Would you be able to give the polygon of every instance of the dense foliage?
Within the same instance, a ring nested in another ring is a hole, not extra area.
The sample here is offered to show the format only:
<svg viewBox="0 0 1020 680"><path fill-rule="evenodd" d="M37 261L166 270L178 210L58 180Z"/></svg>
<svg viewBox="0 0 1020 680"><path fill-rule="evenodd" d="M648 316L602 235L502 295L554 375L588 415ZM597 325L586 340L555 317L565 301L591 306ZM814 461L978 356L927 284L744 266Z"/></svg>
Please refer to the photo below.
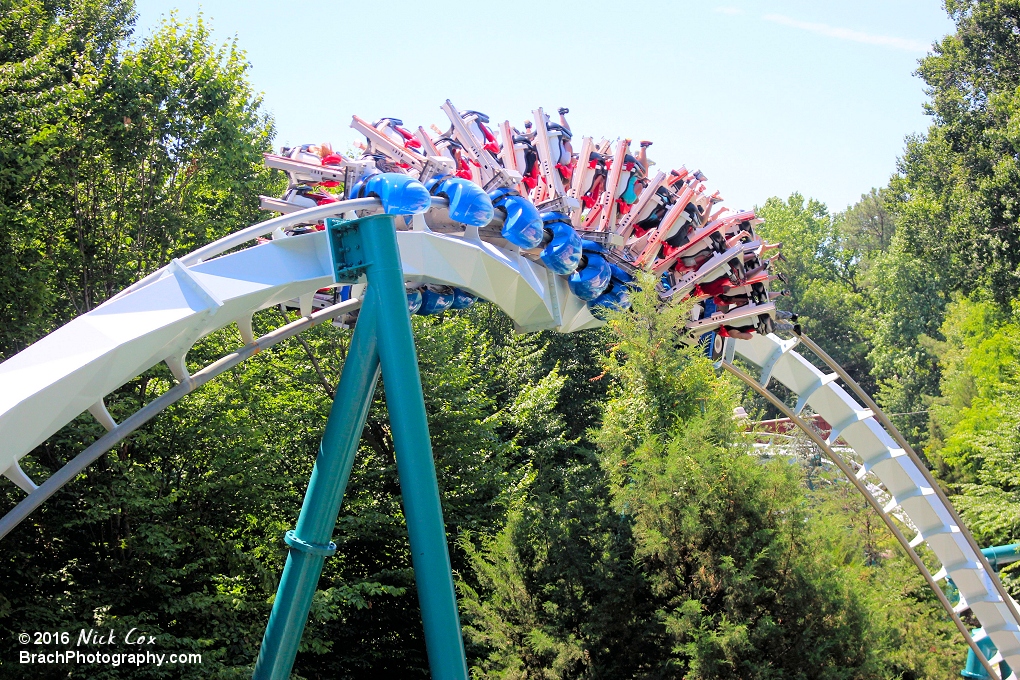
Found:
<svg viewBox="0 0 1020 680"><path fill-rule="evenodd" d="M472 675L477 678L953 678L964 662L958 635L906 558L840 475L813 463L807 485L801 465L760 456L732 410L745 396L698 352L675 343L684 307L659 309L647 281L631 312L612 316L607 328L570 335L515 335L508 319L490 305L413 322ZM3 541L0 564L0 677L249 677L286 553L280 536L294 524L352 332L328 324L262 353L167 410L82 474ZM798 194L762 205L766 236L783 243L792 304L806 329L878 397L931 462L983 543L1003 543L1019 539L1020 405L1017 350L1017 180L1020 3L986 0L946 3L958 26L920 66L932 95L932 128L910 141L896 176L840 214ZM272 121L248 80L244 55L235 44L215 45L203 23L170 20L149 37L131 43L132 6L122 0L0 0L0 360L184 252L259 218L257 195L278 191L280 179L260 164L274 137ZM377 393L334 537L339 553L327 561L295 668L295 678L428 677L383 386ZM202 652L202 666L166 668L22 668L14 662L19 631L135 627L157 637L160 650ZM86 413L22 460L28 473L42 480L98 437L102 428ZM174 384L167 368L158 365L106 399L119 419ZM195 347L187 358L196 369L240 344L230 326ZM255 316L263 333L288 319L272 308ZM22 492L4 485L0 511L18 503Z"/></svg>

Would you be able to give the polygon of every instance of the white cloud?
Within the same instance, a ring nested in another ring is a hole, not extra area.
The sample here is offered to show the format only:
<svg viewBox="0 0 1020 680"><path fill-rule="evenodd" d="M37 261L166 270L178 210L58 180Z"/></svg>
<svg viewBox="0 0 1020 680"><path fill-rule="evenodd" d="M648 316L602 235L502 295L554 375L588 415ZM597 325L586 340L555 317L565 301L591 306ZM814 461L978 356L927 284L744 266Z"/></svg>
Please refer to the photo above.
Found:
<svg viewBox="0 0 1020 680"><path fill-rule="evenodd" d="M714 11L718 13L729 15L736 15L743 14L743 10L733 7L728 7L725 6L721 7L716 7Z"/></svg>
<svg viewBox="0 0 1020 680"><path fill-rule="evenodd" d="M775 14L770 14L762 17L767 21L812 32L821 35L834 38L889 47L896 49L913 52L925 52L931 47L924 42L911 39L889 36L872 34L845 28L835 27L824 24L807 22Z"/></svg>

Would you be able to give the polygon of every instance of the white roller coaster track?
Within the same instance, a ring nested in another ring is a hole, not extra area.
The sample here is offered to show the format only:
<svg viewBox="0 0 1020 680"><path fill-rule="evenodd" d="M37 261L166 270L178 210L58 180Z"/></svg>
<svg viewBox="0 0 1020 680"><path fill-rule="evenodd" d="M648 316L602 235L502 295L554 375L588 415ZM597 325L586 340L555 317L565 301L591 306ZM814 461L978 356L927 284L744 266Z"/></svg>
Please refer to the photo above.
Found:
<svg viewBox="0 0 1020 680"><path fill-rule="evenodd" d="M310 316L314 291L333 285L332 264L325 231L279 238L226 254L222 253L289 226L361 210L379 209L378 199L358 199L305 210L253 226L180 258L42 339L0 365L0 470L27 491L34 489L16 461L82 412L89 409L109 430L114 424L101 403L104 396L159 362L165 361L181 383L189 377L184 358L196 341L231 323L236 323L246 344L253 342L251 319L255 312L296 298L301 300L302 316ZM411 229L397 233L405 275L407 280L456 286L470 291L506 310L523 332L552 328L567 332L598 325L583 302L570 294L565 280L521 255L515 248L501 249L479 239L476 232L457 237L430 232L423 221L415 220ZM433 199L436 206L446 204L442 199Z"/></svg>
<svg viewBox="0 0 1020 680"><path fill-rule="evenodd" d="M87 465L171 403L265 347L359 306L356 299L313 313L310 300L316 290L334 284L326 231L286 237L282 228L380 207L377 199L357 199L303 210L241 230L173 262L0 364L0 470L28 493L28 497L0 521L0 538ZM868 407L860 405L838 382L841 378L854 392L859 389L837 365L826 375L793 350L800 340L756 335L750 340L728 340L724 367L742 378L803 426L797 415L807 406L833 424L828 442L809 432L871 502L940 597L972 649L978 650L958 614L969 608L983 626L976 639L989 635L1000 653L990 661L978 654L985 668L998 678L991 665L1003 659L1020 669L1020 616L972 537L929 473L866 394L858 393ZM397 236L407 280L460 287L501 307L522 331L550 329L568 333L600 325L583 302L571 294L565 282L512 247L498 247L479 238L477 230L468 228L463 236L433 233L417 218ZM38 488L19 467L18 460L87 409L110 431ZM103 397L151 367L165 360L179 384L117 425L103 405ZM192 375L185 362L186 353L198 340L234 322L246 345ZM252 333L252 316L256 311L298 298L303 318L258 339ZM849 443L864 464L857 472L829 446L839 438ZM954 611L934 582L950 575L962 595ZM766 389L774 379L799 396L795 408L787 407ZM942 564L934 576L913 550L924 541ZM888 515L904 513L919 533L907 540ZM732 364L735 353L761 370L756 380ZM875 500L873 474L892 498L885 507ZM272 234L272 241L251 245L255 238ZM805 338L823 361L829 358ZM445 206L444 199L434 199L434 206Z"/></svg>
<svg viewBox="0 0 1020 680"><path fill-rule="evenodd" d="M1005 660L1013 668L1020 668L1020 627L1016 604L1005 590L970 533L932 476L882 411L824 351L807 338L782 339L772 334L765 336L756 335L750 340L729 341L723 366L768 399L803 429L837 464L880 515L950 613L965 639L970 637L958 615L969 608L982 625L975 639L990 636L999 652L989 663ZM798 416L808 406L832 425L828 440L824 440ZM856 470L831 447L839 438L848 443L864 464ZM960 590L960 602L954 607L949 604L936 582L949 576ZM834 371L826 375L794 350L801 341ZM773 379L797 395L796 405L791 408L767 389ZM913 538L906 538L889 516L897 509L908 517L917 532ZM914 549L925 542L941 565L933 575ZM869 475L877 478L891 498L883 507L866 483ZM757 380L732 364L735 354L760 370ZM862 407L837 381L843 380L867 405Z"/></svg>

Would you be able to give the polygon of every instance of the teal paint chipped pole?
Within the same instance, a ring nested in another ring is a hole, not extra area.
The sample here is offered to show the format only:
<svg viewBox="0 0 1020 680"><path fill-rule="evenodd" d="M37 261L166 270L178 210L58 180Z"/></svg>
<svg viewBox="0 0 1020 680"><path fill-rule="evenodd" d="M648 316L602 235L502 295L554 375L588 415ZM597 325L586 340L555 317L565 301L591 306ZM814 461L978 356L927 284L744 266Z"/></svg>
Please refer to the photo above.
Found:
<svg viewBox="0 0 1020 680"><path fill-rule="evenodd" d="M286 680L290 674L325 557L336 550L330 541L380 370L385 384L402 495L431 675L438 680L468 680L467 668L439 494L397 242L393 215L375 215L351 221L327 220L337 281L354 280L364 272L368 280L365 298L297 526L286 538L290 550L253 676L254 680ZM427 205L429 196L420 184Z"/></svg>

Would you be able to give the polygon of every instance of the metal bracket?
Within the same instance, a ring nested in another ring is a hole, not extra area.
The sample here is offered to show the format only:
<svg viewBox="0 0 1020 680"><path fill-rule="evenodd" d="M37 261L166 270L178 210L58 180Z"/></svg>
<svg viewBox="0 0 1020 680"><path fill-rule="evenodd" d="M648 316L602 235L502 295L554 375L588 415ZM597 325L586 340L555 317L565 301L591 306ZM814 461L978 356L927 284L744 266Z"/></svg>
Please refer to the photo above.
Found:
<svg viewBox="0 0 1020 680"><path fill-rule="evenodd" d="M623 246L623 240L619 235L611 232L599 232L578 230L578 236L585 240L598 243L609 248ZM603 253L603 256L617 264L626 271L635 276L639 270L631 263L619 256L616 252L610 251Z"/></svg>
<svg viewBox="0 0 1020 680"><path fill-rule="evenodd" d="M111 431L118 426L106 407L103 398L101 398L87 409L107 431Z"/></svg>
<svg viewBox="0 0 1020 680"><path fill-rule="evenodd" d="M334 266L333 274L335 283L355 283L366 272L368 263L366 260L359 228L358 220L343 220L329 217L325 222L330 252Z"/></svg>
<svg viewBox="0 0 1020 680"><path fill-rule="evenodd" d="M25 492L29 494L33 494L38 487L22 469L18 461L14 461L2 474L12 481Z"/></svg>
<svg viewBox="0 0 1020 680"><path fill-rule="evenodd" d="M483 190L487 193L503 187L517 191L517 185L522 179L519 174L510 171L506 171L495 176L483 184Z"/></svg>
<svg viewBox="0 0 1020 680"><path fill-rule="evenodd" d="M452 159L442 156L429 156L418 177L419 182L423 183L435 177L444 176L455 173L456 167Z"/></svg>
<svg viewBox="0 0 1020 680"><path fill-rule="evenodd" d="M174 258L167 267L167 271L173 275L182 289L186 288L200 298L205 305L204 309L208 311L210 316L214 315L219 308L223 306L223 303L214 292L209 289L190 269L178 259Z"/></svg>
<svg viewBox="0 0 1020 680"><path fill-rule="evenodd" d="M546 200L536 205L540 212L559 212L569 214L575 209L579 209L581 205L579 201L571 197L563 196L558 196L554 198Z"/></svg>
<svg viewBox="0 0 1020 680"><path fill-rule="evenodd" d="M325 557L331 556L336 553L337 547L333 541L326 545L311 543L300 539L292 529L286 532L284 539L288 546L293 549Z"/></svg>

